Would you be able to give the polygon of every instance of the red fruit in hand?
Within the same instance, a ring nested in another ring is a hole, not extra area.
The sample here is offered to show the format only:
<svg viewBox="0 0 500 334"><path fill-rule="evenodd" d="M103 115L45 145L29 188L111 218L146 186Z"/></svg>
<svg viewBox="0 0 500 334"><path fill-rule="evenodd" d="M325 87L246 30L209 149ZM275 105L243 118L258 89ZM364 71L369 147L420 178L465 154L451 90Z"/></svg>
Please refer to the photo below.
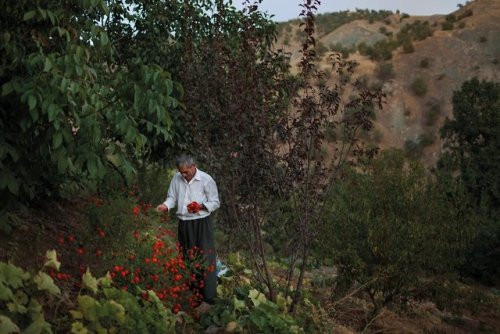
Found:
<svg viewBox="0 0 500 334"><path fill-rule="evenodd" d="M200 211L201 210L201 206L200 204L196 202L193 202L187 205L188 211L190 213L196 213Z"/></svg>

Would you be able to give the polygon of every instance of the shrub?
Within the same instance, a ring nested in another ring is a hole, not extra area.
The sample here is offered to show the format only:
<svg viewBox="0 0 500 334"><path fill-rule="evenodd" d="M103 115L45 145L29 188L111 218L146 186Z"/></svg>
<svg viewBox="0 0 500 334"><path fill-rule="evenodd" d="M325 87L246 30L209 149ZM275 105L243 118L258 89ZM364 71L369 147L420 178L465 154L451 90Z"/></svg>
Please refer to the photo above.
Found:
<svg viewBox="0 0 500 334"><path fill-rule="evenodd" d="M134 192L130 192L129 197L119 197L105 201L99 198L94 198L87 208L89 221L78 235L60 233L56 238L57 251L65 265L64 271L74 277L90 268L100 276L109 271L115 287L137 294L141 291L153 290L164 304L176 313L182 310L191 310L200 300L199 288L203 285L202 275L203 270L215 270L213 264L207 263L204 256L196 249L181 251L176 241L176 233L163 226L168 220L168 215L158 215L152 208L151 204L138 201ZM59 281L58 273L52 271L48 274Z"/></svg>
<svg viewBox="0 0 500 334"><path fill-rule="evenodd" d="M52 325L46 321L44 316L43 301L52 296L60 294L60 289L55 284L52 278L43 270L34 275L10 263L0 262L0 286L1 290L0 299L0 328L3 333L19 333L23 332L44 333L51 333ZM51 260L47 262L50 267L54 266L58 269L58 264L55 253L47 253Z"/></svg>
<svg viewBox="0 0 500 334"><path fill-rule="evenodd" d="M220 300L216 303L208 314L204 314L201 320L202 327L207 327L214 325L219 327L225 325L227 332L240 331L244 331L250 333L304 333L304 330L299 326L291 315L285 313L287 301L281 294L276 304L266 299L265 294L247 286L244 287L234 290L232 298Z"/></svg>
<svg viewBox="0 0 500 334"><path fill-rule="evenodd" d="M434 144L436 139L436 135L434 133L430 132L425 132L418 137L418 141L421 147L423 148L431 145Z"/></svg>
<svg viewBox="0 0 500 334"><path fill-rule="evenodd" d="M377 81L372 82L369 88L372 90L378 91L376 90L382 90L384 85L384 82L379 80L375 80Z"/></svg>
<svg viewBox="0 0 500 334"><path fill-rule="evenodd" d="M427 86L425 82L422 77L418 77L414 79L411 85L411 88L414 93L418 96L422 96L426 94L427 92Z"/></svg>
<svg viewBox="0 0 500 334"><path fill-rule="evenodd" d="M332 193L331 205L327 206L325 217L329 220L328 231L322 231L318 245L325 253L334 258L339 272L338 286L350 287L355 283L359 285L366 285L366 290L376 309L391 302L404 301L406 296L411 295L410 289L417 284L419 277L454 271L456 266L463 261L463 250L473 236L474 228L468 212L464 207L466 200L457 190L452 197L445 185L429 178L424 167L416 162L406 163L401 151L388 151L377 157L366 169L363 173L349 172L344 183L338 185Z"/></svg>
<svg viewBox="0 0 500 334"><path fill-rule="evenodd" d="M397 34L397 38L400 43L402 43L406 40L423 40L428 37L432 36L432 30L429 25L428 21L422 21L418 20L411 24L405 24Z"/></svg>
<svg viewBox="0 0 500 334"><path fill-rule="evenodd" d="M385 81L389 80L393 78L394 78L395 74L392 63L390 62L384 62L377 64L376 70L376 74L379 79Z"/></svg>
<svg viewBox="0 0 500 334"><path fill-rule="evenodd" d="M437 101L432 101L428 103L429 109L426 114L425 119L425 125L428 126L433 126L441 113L441 104Z"/></svg>
<svg viewBox="0 0 500 334"><path fill-rule="evenodd" d="M392 51L396 49L398 45L396 41L387 39L382 40L378 41L373 45L369 46L364 43L360 43L358 46L358 49L361 54L367 56L372 60L378 61L383 60L390 60L392 57Z"/></svg>
<svg viewBox="0 0 500 334"><path fill-rule="evenodd" d="M405 40L402 45L403 47L403 52L406 53L413 53L415 49L414 48L413 43L409 40Z"/></svg>
<svg viewBox="0 0 500 334"><path fill-rule="evenodd" d="M47 251L44 268L35 275L11 264L0 262L0 284L2 293L0 297L0 329L2 333L52 333L53 328L56 332L75 333L100 332L141 333L173 333L175 329L176 317L166 308L153 291L144 292L145 299L114 287L110 275L96 280L87 269L78 282L78 295L63 293L46 270L58 271L61 264L58 260L56 251ZM46 313L50 313L50 317L45 318Z"/></svg>
<svg viewBox="0 0 500 334"><path fill-rule="evenodd" d="M448 14L450 15L446 15L445 19L447 22L451 22L453 23L457 21L457 17L453 14Z"/></svg>
<svg viewBox="0 0 500 334"><path fill-rule="evenodd" d="M148 333L175 333L176 317L165 307L157 296L153 291L144 292L143 298L138 298L134 295L125 291L113 287L113 282L109 276L98 280L93 278L88 271L83 277L83 286L90 294L79 294L76 301L75 309L70 311L74 321L71 326L71 331L81 333L93 332Z"/></svg>
<svg viewBox="0 0 500 334"><path fill-rule="evenodd" d="M428 58L423 58L420 62L420 67L424 68L428 68L430 65L430 59Z"/></svg>
<svg viewBox="0 0 500 334"><path fill-rule="evenodd" d="M442 26L442 30L453 30L454 26L452 22L446 21L441 24Z"/></svg>
<svg viewBox="0 0 500 334"><path fill-rule="evenodd" d="M423 147L418 140L419 139L413 140L409 139L405 141L404 146L404 151L407 157L414 159L416 159L420 157L422 153L423 149Z"/></svg>
<svg viewBox="0 0 500 334"><path fill-rule="evenodd" d="M346 47L341 44L341 43L337 43L335 44L331 44L330 47L330 51L335 52L340 52L342 55L342 57L346 58L353 52L352 48Z"/></svg>
<svg viewBox="0 0 500 334"><path fill-rule="evenodd" d="M328 50L328 48L320 41L318 41L315 48L316 54L318 57L322 57Z"/></svg>

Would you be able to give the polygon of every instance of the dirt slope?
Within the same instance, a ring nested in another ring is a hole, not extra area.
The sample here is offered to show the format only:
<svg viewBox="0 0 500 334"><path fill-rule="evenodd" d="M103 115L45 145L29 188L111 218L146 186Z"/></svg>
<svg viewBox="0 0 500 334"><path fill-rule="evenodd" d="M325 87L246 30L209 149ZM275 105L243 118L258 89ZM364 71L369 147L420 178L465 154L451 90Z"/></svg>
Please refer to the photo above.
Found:
<svg viewBox="0 0 500 334"><path fill-rule="evenodd" d="M392 147L403 148L411 142L418 146L423 140L427 140L427 145L421 145L420 157L428 166L435 164L442 150L442 144L439 138L439 130L445 118L452 116L452 106L451 101L453 92L460 89L463 82L474 77L490 80L500 81L500 0L476 0L468 3L451 14L455 17L452 30L443 30L442 24L446 22L446 16L442 15L406 17L399 13L390 16L382 22L369 22L365 20L356 20L343 25L333 31L317 36L317 41L328 48L338 43L346 47L351 47L363 42L369 46L387 37L387 34L394 36L407 24L411 24L417 21L428 22L432 30L432 36L420 41L413 41L414 52L404 53L401 47L393 51L391 62L395 74L393 78L382 82L376 75L377 63L356 52L351 54L349 58L358 62L356 75L368 77L372 85L382 86L387 95L386 107L378 113L374 138L375 143L382 148ZM283 31L276 45L292 53L292 66L296 67L300 57L300 42L297 22L292 22ZM418 77L428 89L425 94L418 96L413 92L412 84ZM319 64L322 69L328 67L325 55Z"/></svg>

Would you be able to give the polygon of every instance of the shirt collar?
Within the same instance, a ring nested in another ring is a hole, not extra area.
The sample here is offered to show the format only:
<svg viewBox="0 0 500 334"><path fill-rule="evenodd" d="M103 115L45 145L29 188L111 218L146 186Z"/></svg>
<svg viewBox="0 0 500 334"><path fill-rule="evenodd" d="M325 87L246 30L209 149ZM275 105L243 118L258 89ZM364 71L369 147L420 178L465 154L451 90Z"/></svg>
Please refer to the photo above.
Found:
<svg viewBox="0 0 500 334"><path fill-rule="evenodd" d="M195 180L200 181L201 179L201 175L198 169L196 169L196 172L193 178Z"/></svg>
<svg viewBox="0 0 500 334"><path fill-rule="evenodd" d="M187 184L191 184L194 181L201 181L202 177L201 179L201 174L197 168L196 171L196 172L192 179L189 182L187 181L183 178L184 182L189 183Z"/></svg>

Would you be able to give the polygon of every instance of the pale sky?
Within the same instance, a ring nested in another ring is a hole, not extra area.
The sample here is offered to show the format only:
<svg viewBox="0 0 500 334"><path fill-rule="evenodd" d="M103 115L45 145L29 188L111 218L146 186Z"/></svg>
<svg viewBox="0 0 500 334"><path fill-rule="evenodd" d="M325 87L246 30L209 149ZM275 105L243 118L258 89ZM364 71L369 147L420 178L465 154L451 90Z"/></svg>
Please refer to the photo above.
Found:
<svg viewBox="0 0 500 334"><path fill-rule="evenodd" d="M457 4L465 4L465 0L461 1L453 0L343 0L322 0L317 13L336 12L346 10L364 9L383 10L390 10L394 12L399 9L401 12L415 15L448 14L458 9ZM304 2L300 0L263 0L260 9L274 15L274 20L279 21L285 21L298 17L302 8L298 5ZM233 0L233 4L236 8L241 9L243 0Z"/></svg>

